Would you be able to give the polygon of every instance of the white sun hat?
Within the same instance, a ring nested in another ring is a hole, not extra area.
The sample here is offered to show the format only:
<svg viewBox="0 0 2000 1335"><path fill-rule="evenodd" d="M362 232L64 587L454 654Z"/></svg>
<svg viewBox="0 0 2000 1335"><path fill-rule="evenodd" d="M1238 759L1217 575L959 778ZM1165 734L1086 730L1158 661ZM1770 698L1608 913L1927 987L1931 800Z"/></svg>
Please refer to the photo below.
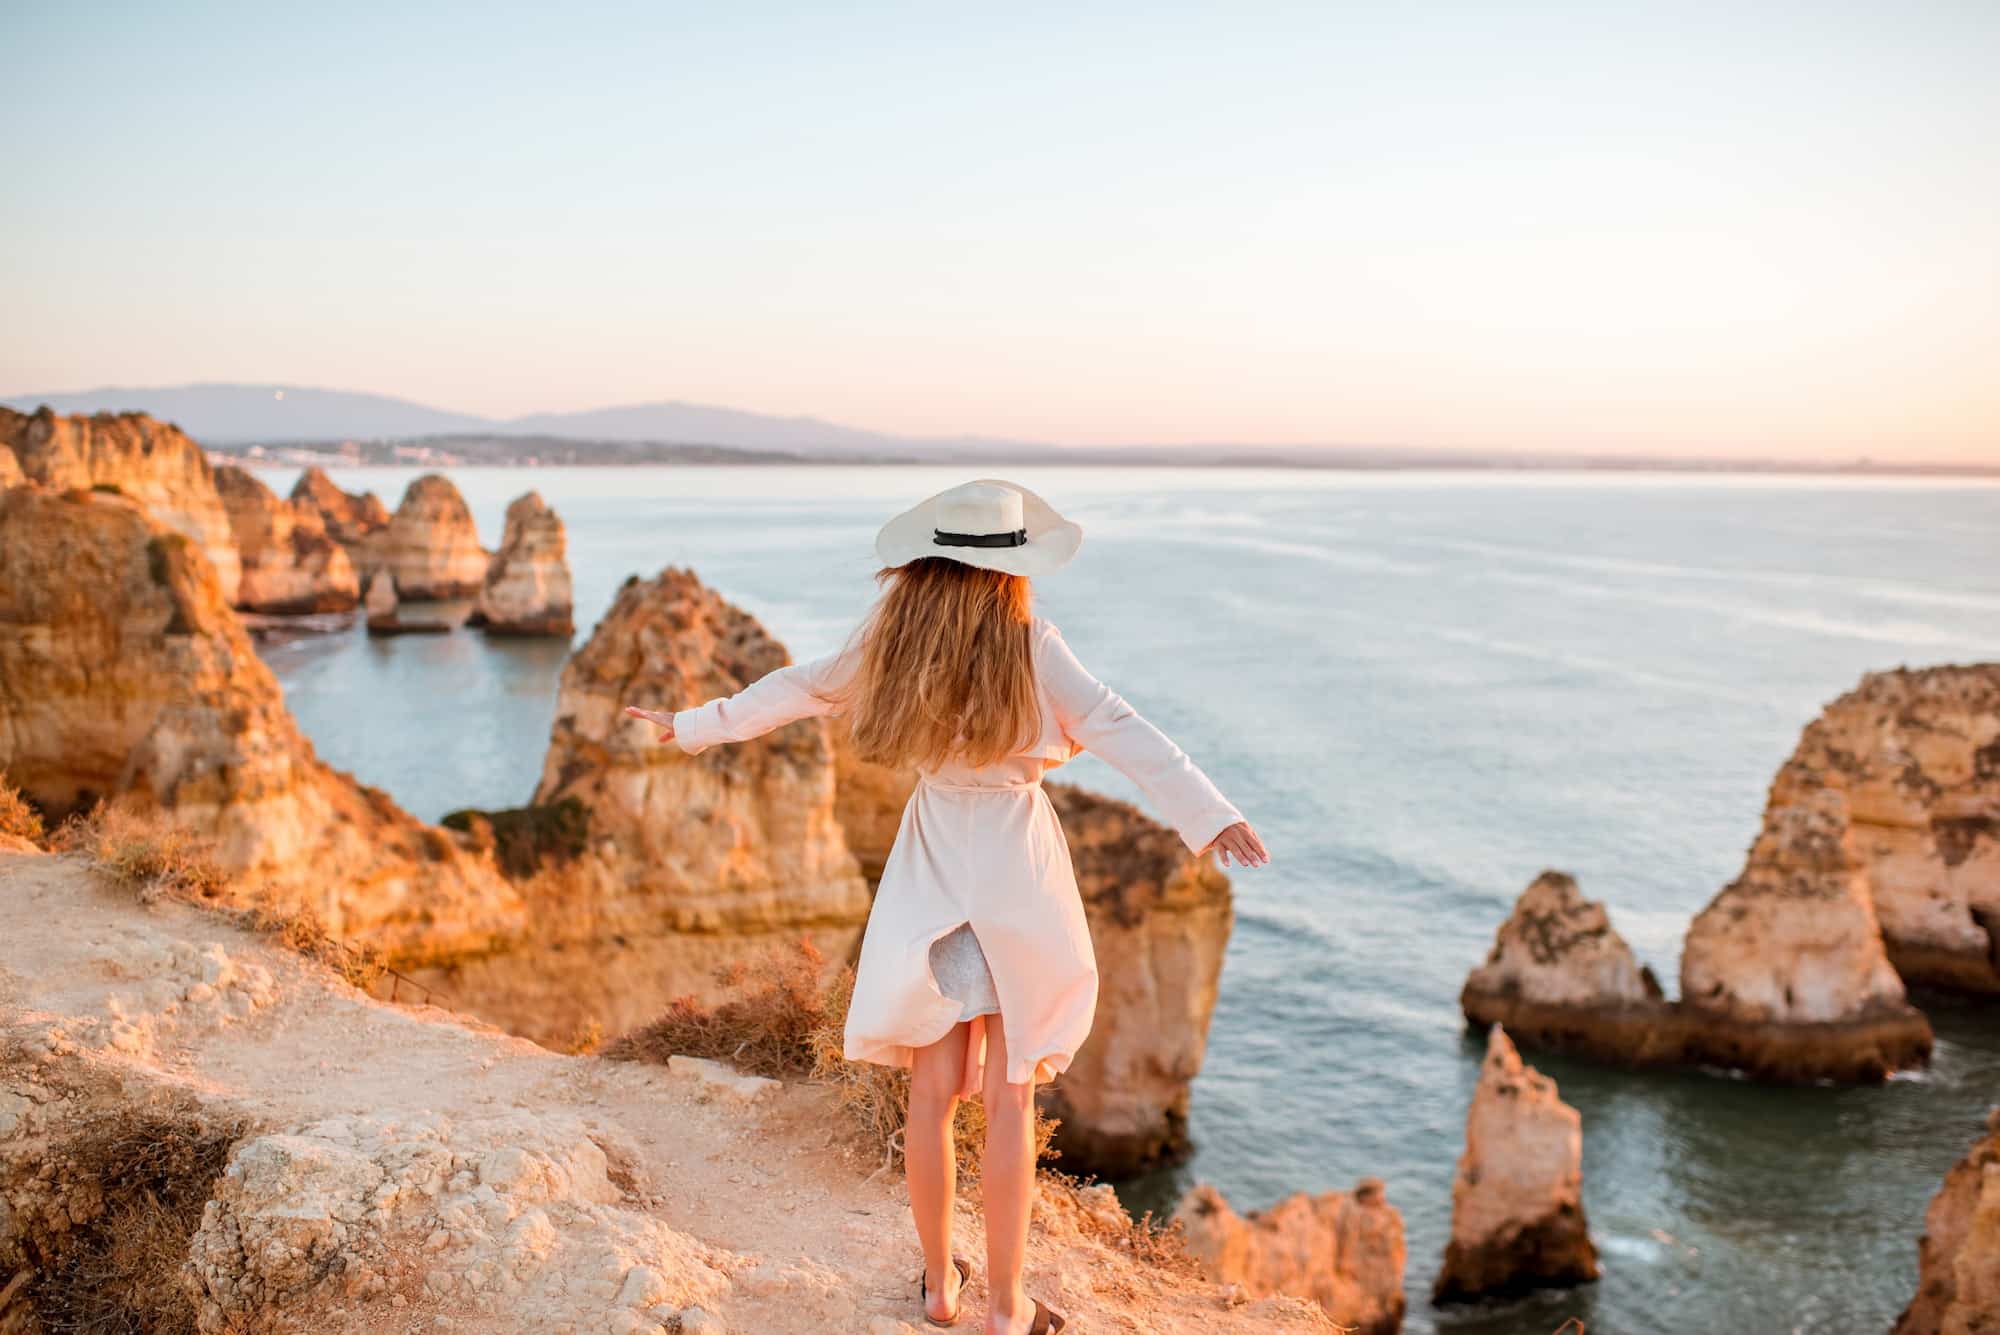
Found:
<svg viewBox="0 0 2000 1335"><path fill-rule="evenodd" d="M985 569L1026 576L1047 575L1067 563L1081 546L1081 527L1066 520L1037 495L1016 484L996 479L980 479L942 491L890 520L878 533L874 549L883 564L894 568L924 557L941 557Z"/></svg>

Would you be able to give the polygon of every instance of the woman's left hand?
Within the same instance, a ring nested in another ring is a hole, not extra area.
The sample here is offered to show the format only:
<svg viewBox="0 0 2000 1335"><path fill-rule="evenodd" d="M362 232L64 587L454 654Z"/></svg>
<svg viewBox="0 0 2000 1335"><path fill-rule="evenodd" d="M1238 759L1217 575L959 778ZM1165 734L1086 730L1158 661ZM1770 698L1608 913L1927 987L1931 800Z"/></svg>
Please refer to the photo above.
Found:
<svg viewBox="0 0 2000 1335"><path fill-rule="evenodd" d="M1229 865L1232 853L1240 865L1246 868L1268 864L1270 857L1260 838L1247 821L1241 821L1224 828L1212 842L1208 848L1217 852L1223 865Z"/></svg>
<svg viewBox="0 0 2000 1335"><path fill-rule="evenodd" d="M633 706L628 706L623 710L626 715L652 723L659 729L656 741L663 743L673 740L675 736L672 713L664 713Z"/></svg>

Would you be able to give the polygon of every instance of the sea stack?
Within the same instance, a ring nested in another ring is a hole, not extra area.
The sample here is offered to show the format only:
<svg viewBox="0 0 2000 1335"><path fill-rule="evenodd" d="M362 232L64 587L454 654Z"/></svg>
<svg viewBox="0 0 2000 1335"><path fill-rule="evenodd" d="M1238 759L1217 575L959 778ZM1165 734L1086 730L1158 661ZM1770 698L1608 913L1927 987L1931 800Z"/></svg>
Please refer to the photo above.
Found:
<svg viewBox="0 0 2000 1335"><path fill-rule="evenodd" d="M328 535L351 551L372 534L387 526L391 515L373 491L357 495L344 492L319 466L310 466L303 472L290 493L290 501L303 508L310 508L318 514Z"/></svg>
<svg viewBox="0 0 2000 1335"><path fill-rule="evenodd" d="M1543 871L1520 895L1509 918L1502 924L1486 962L1471 973L1461 993L1461 1006L1469 1022L1478 1027L1499 1024L1532 1046L1556 1049L1613 1061L1639 1060L1665 1011L1662 991L1651 970L1640 965L1630 947L1612 927L1604 904L1584 898L1574 878L1561 871Z"/></svg>
<svg viewBox="0 0 2000 1335"><path fill-rule="evenodd" d="M1772 784L1765 821L1782 822L1784 812L1822 789L1845 797L1844 819L1890 962L1905 980L2000 994L2000 663L1875 672L1828 706L1808 727Z"/></svg>
<svg viewBox="0 0 2000 1335"><path fill-rule="evenodd" d="M759 739L690 756L622 712L627 703L672 711L734 692L790 661L784 647L752 617L708 589L689 571L670 568L651 580L632 577L563 670L544 770L530 807L507 813L467 813L462 822L562 827L564 809L588 812L588 836L571 857L523 879L524 891L547 901L525 924L531 936L520 949L450 964L425 978L446 990L460 1007L529 1037L563 1040L590 1022L613 1034L650 1022L681 995L719 996L716 968L810 940L831 960L849 958L869 912L870 894L834 816L834 758L825 719L800 720Z"/></svg>
<svg viewBox="0 0 2000 1335"><path fill-rule="evenodd" d="M1851 840L1845 799L1833 789L1811 789L1768 813L1742 873L1692 921L1680 959L1681 1009L1705 1060L1776 1080L1876 1081L1927 1061L1933 1044L1929 1022L1907 1000L1902 981L1888 961L1862 871Z"/></svg>
<svg viewBox="0 0 2000 1335"><path fill-rule="evenodd" d="M472 623L492 634L568 638L574 633L572 588L563 522L535 491L531 491L513 501L506 512L504 536L487 569Z"/></svg>
<svg viewBox="0 0 2000 1335"><path fill-rule="evenodd" d="M1465 1147L1454 1182L1452 1232L1433 1292L1434 1304L1590 1281L1599 1276L1597 1254L1589 1237L1581 1200L1581 1118L1575 1109L1562 1102L1552 1080L1524 1064L1502 1027L1494 1026L1468 1115Z"/></svg>
<svg viewBox="0 0 2000 1335"><path fill-rule="evenodd" d="M394 579L399 596L407 602L475 597L483 587L489 562L488 554L479 544L473 517L458 489L441 474L427 474L412 481L387 525L364 539L356 562L367 576L386 569Z"/></svg>
<svg viewBox="0 0 2000 1335"><path fill-rule="evenodd" d="M0 445L12 453L24 478L55 489L111 489L138 502L160 523L190 539L210 561L225 601L235 601L242 572L230 521L216 487L213 471L201 447L175 427L140 413L59 416L45 406L31 415L0 408Z"/></svg>
<svg viewBox="0 0 2000 1335"><path fill-rule="evenodd" d="M245 469L225 464L213 470L217 488L226 510L243 569L235 605L248 610L278 615L352 610L359 601L359 585L354 567L344 549L330 538L316 510L280 499L263 481Z"/></svg>
<svg viewBox="0 0 2000 1335"><path fill-rule="evenodd" d="M1172 1217L1182 1228L1187 1249L1211 1280L1237 1288L1245 1299L1283 1294L1315 1300L1334 1322L1357 1335L1394 1335L1405 1316L1404 1274L1406 1250L1401 1214L1387 1202L1380 1178L1362 1178L1351 1193L1330 1192L1314 1197L1298 1192L1266 1210L1239 1216L1215 1187L1201 1183L1184 1195Z"/></svg>
<svg viewBox="0 0 2000 1335"><path fill-rule="evenodd" d="M1925 1213L1925 1230L1919 1245L1920 1272L1917 1293L1898 1319L1891 1335L1973 1335L2000 1330L2000 1105L1989 1112L1984 1135L1949 1172Z"/></svg>

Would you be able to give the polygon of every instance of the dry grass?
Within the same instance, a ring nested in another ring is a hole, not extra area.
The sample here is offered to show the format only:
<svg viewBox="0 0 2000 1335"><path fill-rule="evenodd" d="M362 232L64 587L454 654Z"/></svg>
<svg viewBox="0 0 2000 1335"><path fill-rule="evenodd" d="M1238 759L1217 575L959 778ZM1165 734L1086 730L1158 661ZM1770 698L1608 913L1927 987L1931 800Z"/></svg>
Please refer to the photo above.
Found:
<svg viewBox="0 0 2000 1335"><path fill-rule="evenodd" d="M355 987L364 989L384 975L387 965L375 948L336 939L310 908L282 911L265 906L235 909L217 902L231 886L231 878L219 867L213 843L172 824L166 817L99 803L90 812L65 820L48 842L51 850L82 854L110 883L149 904L165 897L192 902L230 918L240 927L276 938L283 946L330 968Z"/></svg>
<svg viewBox="0 0 2000 1335"><path fill-rule="evenodd" d="M44 839L45 829L40 813L25 800L13 786L0 779L0 834L15 836L38 844Z"/></svg>
<svg viewBox="0 0 2000 1335"><path fill-rule="evenodd" d="M157 815L100 803L89 812L63 821L48 843L56 851L80 851L102 875L147 903L160 896L211 901L228 886L228 878L217 862L213 844Z"/></svg>
<svg viewBox="0 0 2000 1335"><path fill-rule="evenodd" d="M30 1288L35 1311L47 1331L91 1335L182 1335L196 1330L195 1309L180 1280L191 1237L233 1146L248 1130L246 1123L210 1118L188 1104L170 1104L163 1107L109 1110L75 1128L49 1154L74 1200L99 1199L100 1209L41 1240L42 1263Z"/></svg>
<svg viewBox="0 0 2000 1335"><path fill-rule="evenodd" d="M888 1169L900 1162L909 1101L909 1072L871 1063L848 1062L842 1055L843 1028L854 982L852 968L841 968L828 980L824 955L803 938L793 947L719 970L716 981L735 995L711 1007L690 996L676 999L659 1019L606 1045L601 1054L611 1059L664 1062L675 1053L724 1060L744 1072L779 1078L807 1078L829 1085L855 1131L858 1145ZM969 1181L977 1176L985 1132L984 1107L977 1100L960 1103L953 1129L960 1174ZM1049 1158L1056 1121L1037 1111L1036 1129L1038 1157Z"/></svg>

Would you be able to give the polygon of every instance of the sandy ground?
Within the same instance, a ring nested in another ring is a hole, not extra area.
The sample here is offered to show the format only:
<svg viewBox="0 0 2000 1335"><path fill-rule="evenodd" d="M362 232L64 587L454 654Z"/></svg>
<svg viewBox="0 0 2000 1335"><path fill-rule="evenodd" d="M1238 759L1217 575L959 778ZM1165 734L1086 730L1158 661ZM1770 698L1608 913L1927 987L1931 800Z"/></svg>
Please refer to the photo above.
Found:
<svg viewBox="0 0 2000 1335"><path fill-rule="evenodd" d="M627 1189L616 1210L644 1216L692 1239L724 1280L703 1305L729 1332L918 1331L918 1253L899 1172L884 1173L852 1152L828 1090L790 1083L751 1102L667 1068L559 1055L441 1009L376 1002L305 959L197 909L174 903L142 905L65 857L0 852L0 1027L54 1063L96 1063L238 1105L275 1131L341 1118L416 1119L441 1116L455 1123L515 1115L573 1117L609 1155ZM1068 1207L1039 1212L1027 1287L1070 1316L1072 1332L1330 1330L1316 1312L1290 1299L1226 1308L1213 1285L1175 1278L1104 1245ZM358 1299L334 1289L307 1314L289 1314L300 1329L360 1331L660 1329L660 1306L608 1324L601 1309L579 1300L570 1320L552 1321L550 1308L501 1310L403 1281ZM983 1244L974 1203L961 1201L958 1250L983 1274ZM978 1331L985 1287L975 1278L961 1329Z"/></svg>

